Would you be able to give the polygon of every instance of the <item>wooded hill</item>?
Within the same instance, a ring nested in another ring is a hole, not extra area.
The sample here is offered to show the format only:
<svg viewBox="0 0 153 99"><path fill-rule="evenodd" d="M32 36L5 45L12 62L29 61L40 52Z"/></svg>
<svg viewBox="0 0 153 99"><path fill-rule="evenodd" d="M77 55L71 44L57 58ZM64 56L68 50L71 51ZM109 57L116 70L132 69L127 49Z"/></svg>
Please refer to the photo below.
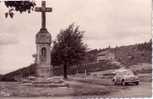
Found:
<svg viewBox="0 0 153 99"><path fill-rule="evenodd" d="M135 65L139 63L152 63L152 42L150 41L151 42L146 42L141 44L137 44L129 46L125 46L119 47L112 49L112 52L116 53L115 54L115 56L117 60L118 61L124 65L128 66L133 65Z"/></svg>
<svg viewBox="0 0 153 99"><path fill-rule="evenodd" d="M140 63L151 63L152 61L152 42L151 40L148 42L146 42L138 44L123 46L112 48L110 47L102 49L96 49L89 51L87 57L88 55L88 62L95 61L96 61L96 59L98 56L98 54L104 51L107 51L114 54L115 55L115 59L122 64L126 66L133 65Z"/></svg>

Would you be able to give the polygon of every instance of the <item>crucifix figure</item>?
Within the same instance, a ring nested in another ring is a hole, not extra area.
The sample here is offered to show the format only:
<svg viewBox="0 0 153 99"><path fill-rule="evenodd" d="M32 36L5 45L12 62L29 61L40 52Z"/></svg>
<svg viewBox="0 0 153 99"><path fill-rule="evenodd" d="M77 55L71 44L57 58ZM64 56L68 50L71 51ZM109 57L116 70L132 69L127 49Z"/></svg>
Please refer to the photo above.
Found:
<svg viewBox="0 0 153 99"><path fill-rule="evenodd" d="M41 27L42 29L46 29L46 12L52 12L52 8L46 7L46 1L42 1L41 3L41 7L36 7L35 10L37 12L41 12L41 19L42 17Z"/></svg>

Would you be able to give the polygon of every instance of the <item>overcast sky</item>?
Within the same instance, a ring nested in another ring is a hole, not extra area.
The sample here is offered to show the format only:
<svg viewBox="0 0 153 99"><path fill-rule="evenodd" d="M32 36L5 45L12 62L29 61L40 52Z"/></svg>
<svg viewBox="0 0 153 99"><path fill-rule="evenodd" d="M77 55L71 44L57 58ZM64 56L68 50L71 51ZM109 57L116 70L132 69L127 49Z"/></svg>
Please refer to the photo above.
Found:
<svg viewBox="0 0 153 99"><path fill-rule="evenodd" d="M84 41L88 46L88 47L92 49L97 48L103 48L109 45L113 46L117 46L133 44L142 42L147 41L151 38L151 0L48 0L46 5L53 8L53 12L47 14L47 29L51 34L54 41L56 37L60 30L66 28L69 24L74 23L80 25L80 29L86 31L84 37L85 35ZM33 63L34 59L32 58L32 54L36 53L35 42L35 34L39 31L41 22L40 17L41 19L40 13L36 12L32 12L31 14L23 13L24 14L15 13L14 19L9 18L5 19L4 14L8 9L6 9L3 3L0 3L0 74L3 74L19 68L27 66L32 63ZM37 1L38 6L41 3Z"/></svg>

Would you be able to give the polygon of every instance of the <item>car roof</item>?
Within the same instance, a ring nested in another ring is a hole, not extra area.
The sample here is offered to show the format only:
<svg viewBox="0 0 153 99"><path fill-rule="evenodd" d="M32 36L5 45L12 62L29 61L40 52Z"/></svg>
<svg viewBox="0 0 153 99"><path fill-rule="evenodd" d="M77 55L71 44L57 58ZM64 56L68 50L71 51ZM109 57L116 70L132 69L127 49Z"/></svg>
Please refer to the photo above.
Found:
<svg viewBox="0 0 153 99"><path fill-rule="evenodd" d="M126 72L133 73L132 70L128 69L119 69L114 72L116 73L122 73Z"/></svg>
<svg viewBox="0 0 153 99"><path fill-rule="evenodd" d="M115 70L115 72L121 72L128 71L132 71L130 69L122 68Z"/></svg>

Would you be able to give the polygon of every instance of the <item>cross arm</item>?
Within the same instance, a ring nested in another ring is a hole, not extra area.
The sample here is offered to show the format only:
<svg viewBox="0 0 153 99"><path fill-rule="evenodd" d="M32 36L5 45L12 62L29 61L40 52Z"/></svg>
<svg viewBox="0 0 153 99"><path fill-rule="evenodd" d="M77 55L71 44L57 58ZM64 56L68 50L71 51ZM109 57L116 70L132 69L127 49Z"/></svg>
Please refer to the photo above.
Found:
<svg viewBox="0 0 153 99"><path fill-rule="evenodd" d="M37 12L52 12L52 8L48 8L36 7L35 10Z"/></svg>

